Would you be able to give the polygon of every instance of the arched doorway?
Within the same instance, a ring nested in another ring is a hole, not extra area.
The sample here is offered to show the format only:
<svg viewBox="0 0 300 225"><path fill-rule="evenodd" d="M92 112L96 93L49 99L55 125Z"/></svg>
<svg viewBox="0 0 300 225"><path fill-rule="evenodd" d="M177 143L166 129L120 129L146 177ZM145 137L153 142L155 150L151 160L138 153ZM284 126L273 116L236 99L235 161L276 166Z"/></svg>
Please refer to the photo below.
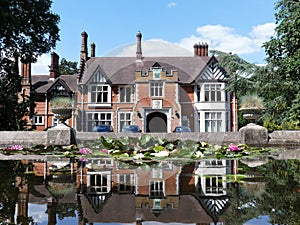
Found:
<svg viewBox="0 0 300 225"><path fill-rule="evenodd" d="M152 112L154 113L150 113L147 117L147 121L146 132L150 132L153 133L157 132L161 133L163 132L167 132L167 117L164 113L158 112Z"/></svg>

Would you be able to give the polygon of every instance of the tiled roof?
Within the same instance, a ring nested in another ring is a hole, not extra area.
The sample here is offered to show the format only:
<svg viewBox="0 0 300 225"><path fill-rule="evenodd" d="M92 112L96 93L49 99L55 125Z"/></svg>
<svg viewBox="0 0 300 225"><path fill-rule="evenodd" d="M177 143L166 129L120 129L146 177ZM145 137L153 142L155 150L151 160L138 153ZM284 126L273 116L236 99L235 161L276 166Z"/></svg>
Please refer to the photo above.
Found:
<svg viewBox="0 0 300 225"><path fill-rule="evenodd" d="M77 77L74 75L61 75L57 78L54 80L49 80L49 75L32 75L32 84L33 90L34 90L38 93L46 93L49 89L58 79L62 79L68 86L72 92L77 92Z"/></svg>
<svg viewBox="0 0 300 225"><path fill-rule="evenodd" d="M142 62L136 62L136 57L95 57L87 61L84 74L81 83L85 84L88 83L91 78L98 69L114 84L126 84L133 83L135 79L135 71L140 70L145 74L156 62L160 64L163 68L167 70L167 73L171 73L171 70L178 70L180 83L192 83L200 74L207 65L211 58L212 57L144 57Z"/></svg>

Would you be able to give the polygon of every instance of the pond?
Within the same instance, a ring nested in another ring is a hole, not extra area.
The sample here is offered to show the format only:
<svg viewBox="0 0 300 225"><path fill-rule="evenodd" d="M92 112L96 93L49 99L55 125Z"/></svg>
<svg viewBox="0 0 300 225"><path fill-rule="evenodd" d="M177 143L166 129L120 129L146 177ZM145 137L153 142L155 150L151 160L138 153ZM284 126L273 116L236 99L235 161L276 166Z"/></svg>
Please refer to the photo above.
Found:
<svg viewBox="0 0 300 225"><path fill-rule="evenodd" d="M300 224L300 160L294 159L275 160L267 157L251 159L231 159L175 160L153 160L135 164L130 161L99 157L90 159L85 162L76 161L66 158L54 158L47 161L35 159L17 160L0 160L0 224L114 224L200 224L204 225L215 224L220 225L231 224L257 225L270 224L286 224L293 225Z"/></svg>

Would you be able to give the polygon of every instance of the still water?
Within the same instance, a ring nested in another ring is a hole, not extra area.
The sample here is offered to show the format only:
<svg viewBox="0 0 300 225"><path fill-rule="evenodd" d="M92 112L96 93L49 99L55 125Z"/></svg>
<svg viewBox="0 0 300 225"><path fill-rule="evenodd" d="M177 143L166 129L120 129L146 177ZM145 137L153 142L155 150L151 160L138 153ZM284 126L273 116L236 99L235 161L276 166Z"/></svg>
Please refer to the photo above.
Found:
<svg viewBox="0 0 300 225"><path fill-rule="evenodd" d="M107 158L95 158L83 163L75 163L68 159L61 159L57 158L50 161L24 160L10 160L0 161L0 224L38 224L42 225L67 224L171 224L175 225L187 224L208 225L212 224L223 225L252 225L279 224L300 225L300 160L293 159L289 160L253 159L249 160L206 160L186 162L178 161L161 161L144 163L122 162Z"/></svg>

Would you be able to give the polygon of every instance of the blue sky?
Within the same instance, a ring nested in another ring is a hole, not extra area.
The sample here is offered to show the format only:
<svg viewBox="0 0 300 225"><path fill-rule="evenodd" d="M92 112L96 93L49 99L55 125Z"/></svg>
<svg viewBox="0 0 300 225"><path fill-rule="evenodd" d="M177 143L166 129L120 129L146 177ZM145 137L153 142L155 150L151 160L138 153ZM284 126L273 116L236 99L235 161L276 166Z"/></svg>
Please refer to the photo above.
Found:
<svg viewBox="0 0 300 225"><path fill-rule="evenodd" d="M264 63L265 54L261 45L271 37L274 33L275 24L274 7L277 0L171 0L89 0L85 1L79 0L53 0L52 11L62 17L59 24L60 30L60 40L54 50L61 58L65 58L70 61L79 61L79 56L81 41L81 32L85 30L88 34L88 45L94 42L96 46L96 56L102 56L115 48L129 44L135 44L137 31L141 31L144 41L155 39L176 44L193 52L193 45L198 42L208 42L210 51L212 49L235 53L247 61L260 64ZM49 54L41 57L37 64L33 66L33 74L47 74L50 59Z"/></svg>

